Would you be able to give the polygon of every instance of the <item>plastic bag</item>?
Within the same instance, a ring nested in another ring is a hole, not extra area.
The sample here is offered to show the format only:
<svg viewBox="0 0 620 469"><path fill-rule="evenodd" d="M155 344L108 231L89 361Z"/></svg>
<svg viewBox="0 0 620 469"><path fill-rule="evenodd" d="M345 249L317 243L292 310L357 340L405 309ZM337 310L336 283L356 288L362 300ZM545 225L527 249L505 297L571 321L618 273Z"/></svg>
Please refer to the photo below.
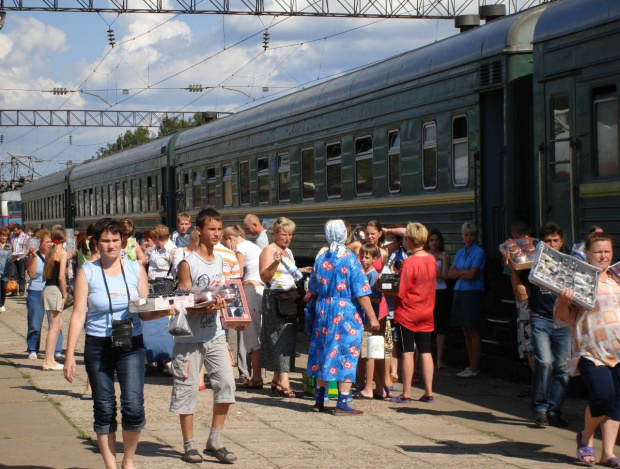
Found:
<svg viewBox="0 0 620 469"><path fill-rule="evenodd" d="M189 326L187 319L187 314L184 309L179 312L179 314L172 319L169 324L168 330L171 335L175 337L188 337L193 335Z"/></svg>

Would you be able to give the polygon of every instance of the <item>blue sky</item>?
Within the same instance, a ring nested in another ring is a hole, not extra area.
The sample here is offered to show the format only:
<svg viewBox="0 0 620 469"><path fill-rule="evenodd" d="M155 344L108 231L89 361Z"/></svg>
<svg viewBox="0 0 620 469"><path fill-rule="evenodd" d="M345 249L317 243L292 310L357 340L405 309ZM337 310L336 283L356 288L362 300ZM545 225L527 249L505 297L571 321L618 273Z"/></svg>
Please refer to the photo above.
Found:
<svg viewBox="0 0 620 469"><path fill-rule="evenodd" d="M332 18L303 18L203 15L182 15L175 18L165 14L99 15L95 13L30 13L8 12L5 28L0 32L0 109L103 109L107 107L102 99L79 93L63 97L49 93L7 90L18 89L48 90L57 87L84 90L101 96L116 110L239 111L260 102L277 92L289 92L311 85L332 75L404 52L456 33L452 20L375 20ZM113 140L127 129L113 128L0 127L5 143L0 146L0 161L10 154L34 156L44 161L36 166L37 173L44 175L60 170L66 161L81 162L93 156L98 148ZM219 87L209 92L193 93L179 89L192 84ZM112 21L117 45L113 50L108 44L107 28ZM265 52L262 47L262 30L269 26L270 48ZM231 46L255 33L259 34L237 46ZM121 94L123 87L131 90L129 96ZM144 90L149 86L172 88ZM269 86L269 93L262 92L262 86ZM73 137L73 145L69 144L69 131Z"/></svg>

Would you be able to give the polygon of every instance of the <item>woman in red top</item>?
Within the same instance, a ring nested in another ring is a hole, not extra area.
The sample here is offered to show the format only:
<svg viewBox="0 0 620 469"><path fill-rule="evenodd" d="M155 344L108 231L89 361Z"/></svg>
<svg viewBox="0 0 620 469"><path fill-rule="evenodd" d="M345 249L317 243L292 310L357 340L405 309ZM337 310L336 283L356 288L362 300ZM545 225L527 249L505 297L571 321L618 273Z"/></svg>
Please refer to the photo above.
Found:
<svg viewBox="0 0 620 469"><path fill-rule="evenodd" d="M416 345L420 357L425 393L419 400L423 402L433 403L432 383L434 366L431 351L431 334L434 329L434 322L433 313L435 305L435 293L437 269L434 257L423 249L428 237L428 232L425 226L419 223L408 223L406 230L405 245L413 254L403 262L401 270L399 290L395 306L394 319L398 340L395 347L402 359L403 385L403 395L392 398L392 402L407 404L411 402L411 385L414 368L414 352Z"/></svg>

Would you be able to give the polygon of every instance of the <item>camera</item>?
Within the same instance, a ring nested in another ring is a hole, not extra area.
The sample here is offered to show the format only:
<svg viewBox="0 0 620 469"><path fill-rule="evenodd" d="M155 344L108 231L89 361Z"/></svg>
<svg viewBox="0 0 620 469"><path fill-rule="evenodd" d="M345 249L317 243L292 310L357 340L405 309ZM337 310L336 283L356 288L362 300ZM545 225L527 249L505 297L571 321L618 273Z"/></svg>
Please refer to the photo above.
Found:
<svg viewBox="0 0 620 469"><path fill-rule="evenodd" d="M112 320L112 332L111 336L112 342L112 348L117 351L128 351L132 349L132 336L133 322L131 318L121 320Z"/></svg>

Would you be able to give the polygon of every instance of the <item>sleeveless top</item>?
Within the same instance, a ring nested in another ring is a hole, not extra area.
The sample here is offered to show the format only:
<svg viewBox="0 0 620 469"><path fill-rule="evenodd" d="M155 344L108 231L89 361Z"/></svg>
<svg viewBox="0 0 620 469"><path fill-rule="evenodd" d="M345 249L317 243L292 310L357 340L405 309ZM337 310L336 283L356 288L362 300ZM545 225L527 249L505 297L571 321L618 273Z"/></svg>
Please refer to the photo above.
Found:
<svg viewBox="0 0 620 469"><path fill-rule="evenodd" d="M273 277L268 283L268 289L277 290L288 290L296 288L295 280L291 274L281 262L278 265ZM287 247L286 251L291 261L294 263L294 258L291 250ZM270 246L274 252L279 252L276 250Z"/></svg>
<svg viewBox="0 0 620 469"><path fill-rule="evenodd" d="M121 249L121 259L126 259L130 260L135 261L137 260L136 245L136 241L135 237L129 237L127 241L127 246L123 249Z"/></svg>
<svg viewBox="0 0 620 469"><path fill-rule="evenodd" d="M388 316L389 312L389 308L385 297L382 293L381 300L379 304L379 314L377 319L381 319ZM382 272L383 266L382 257L382 253L380 249L380 256L374 261L372 265L374 269L378 272Z"/></svg>
<svg viewBox="0 0 620 469"><path fill-rule="evenodd" d="M47 283L43 278L44 264L45 256L44 256L38 252L36 254L36 271L35 276L30 278L30 284L29 282L28 292L33 291L42 291Z"/></svg>
<svg viewBox="0 0 620 469"><path fill-rule="evenodd" d="M53 269L52 276L51 278L45 280L45 285L48 286L60 286L59 281L60 261L55 260L54 263Z"/></svg>
<svg viewBox="0 0 620 469"><path fill-rule="evenodd" d="M142 322L137 314L129 314L128 300L138 299L139 265L136 261L123 260L123 267L129 292L128 293L122 274L114 276L106 275L109 292L109 297L105 287L100 260L87 263L82 266L88 285L88 305L85 329L87 334L99 337L110 337L112 328L112 319L117 320L132 318L133 322L132 336L142 335ZM109 298L112 300L112 308L113 318L110 314Z"/></svg>
<svg viewBox="0 0 620 469"><path fill-rule="evenodd" d="M436 260L437 271L436 286L436 290L442 290L447 289L447 285L444 279L440 277L442 270L443 262L442 260L438 260L437 262Z"/></svg>
<svg viewBox="0 0 620 469"><path fill-rule="evenodd" d="M213 253L214 258L211 262L207 261L193 251L181 261L188 264L192 281L192 288L216 287L224 284L223 265L224 265L223 258L217 253ZM175 337L174 341L178 343L205 343L217 338L225 334L221 324L219 312L207 312L205 313L187 313L186 318L193 335L189 337Z"/></svg>

